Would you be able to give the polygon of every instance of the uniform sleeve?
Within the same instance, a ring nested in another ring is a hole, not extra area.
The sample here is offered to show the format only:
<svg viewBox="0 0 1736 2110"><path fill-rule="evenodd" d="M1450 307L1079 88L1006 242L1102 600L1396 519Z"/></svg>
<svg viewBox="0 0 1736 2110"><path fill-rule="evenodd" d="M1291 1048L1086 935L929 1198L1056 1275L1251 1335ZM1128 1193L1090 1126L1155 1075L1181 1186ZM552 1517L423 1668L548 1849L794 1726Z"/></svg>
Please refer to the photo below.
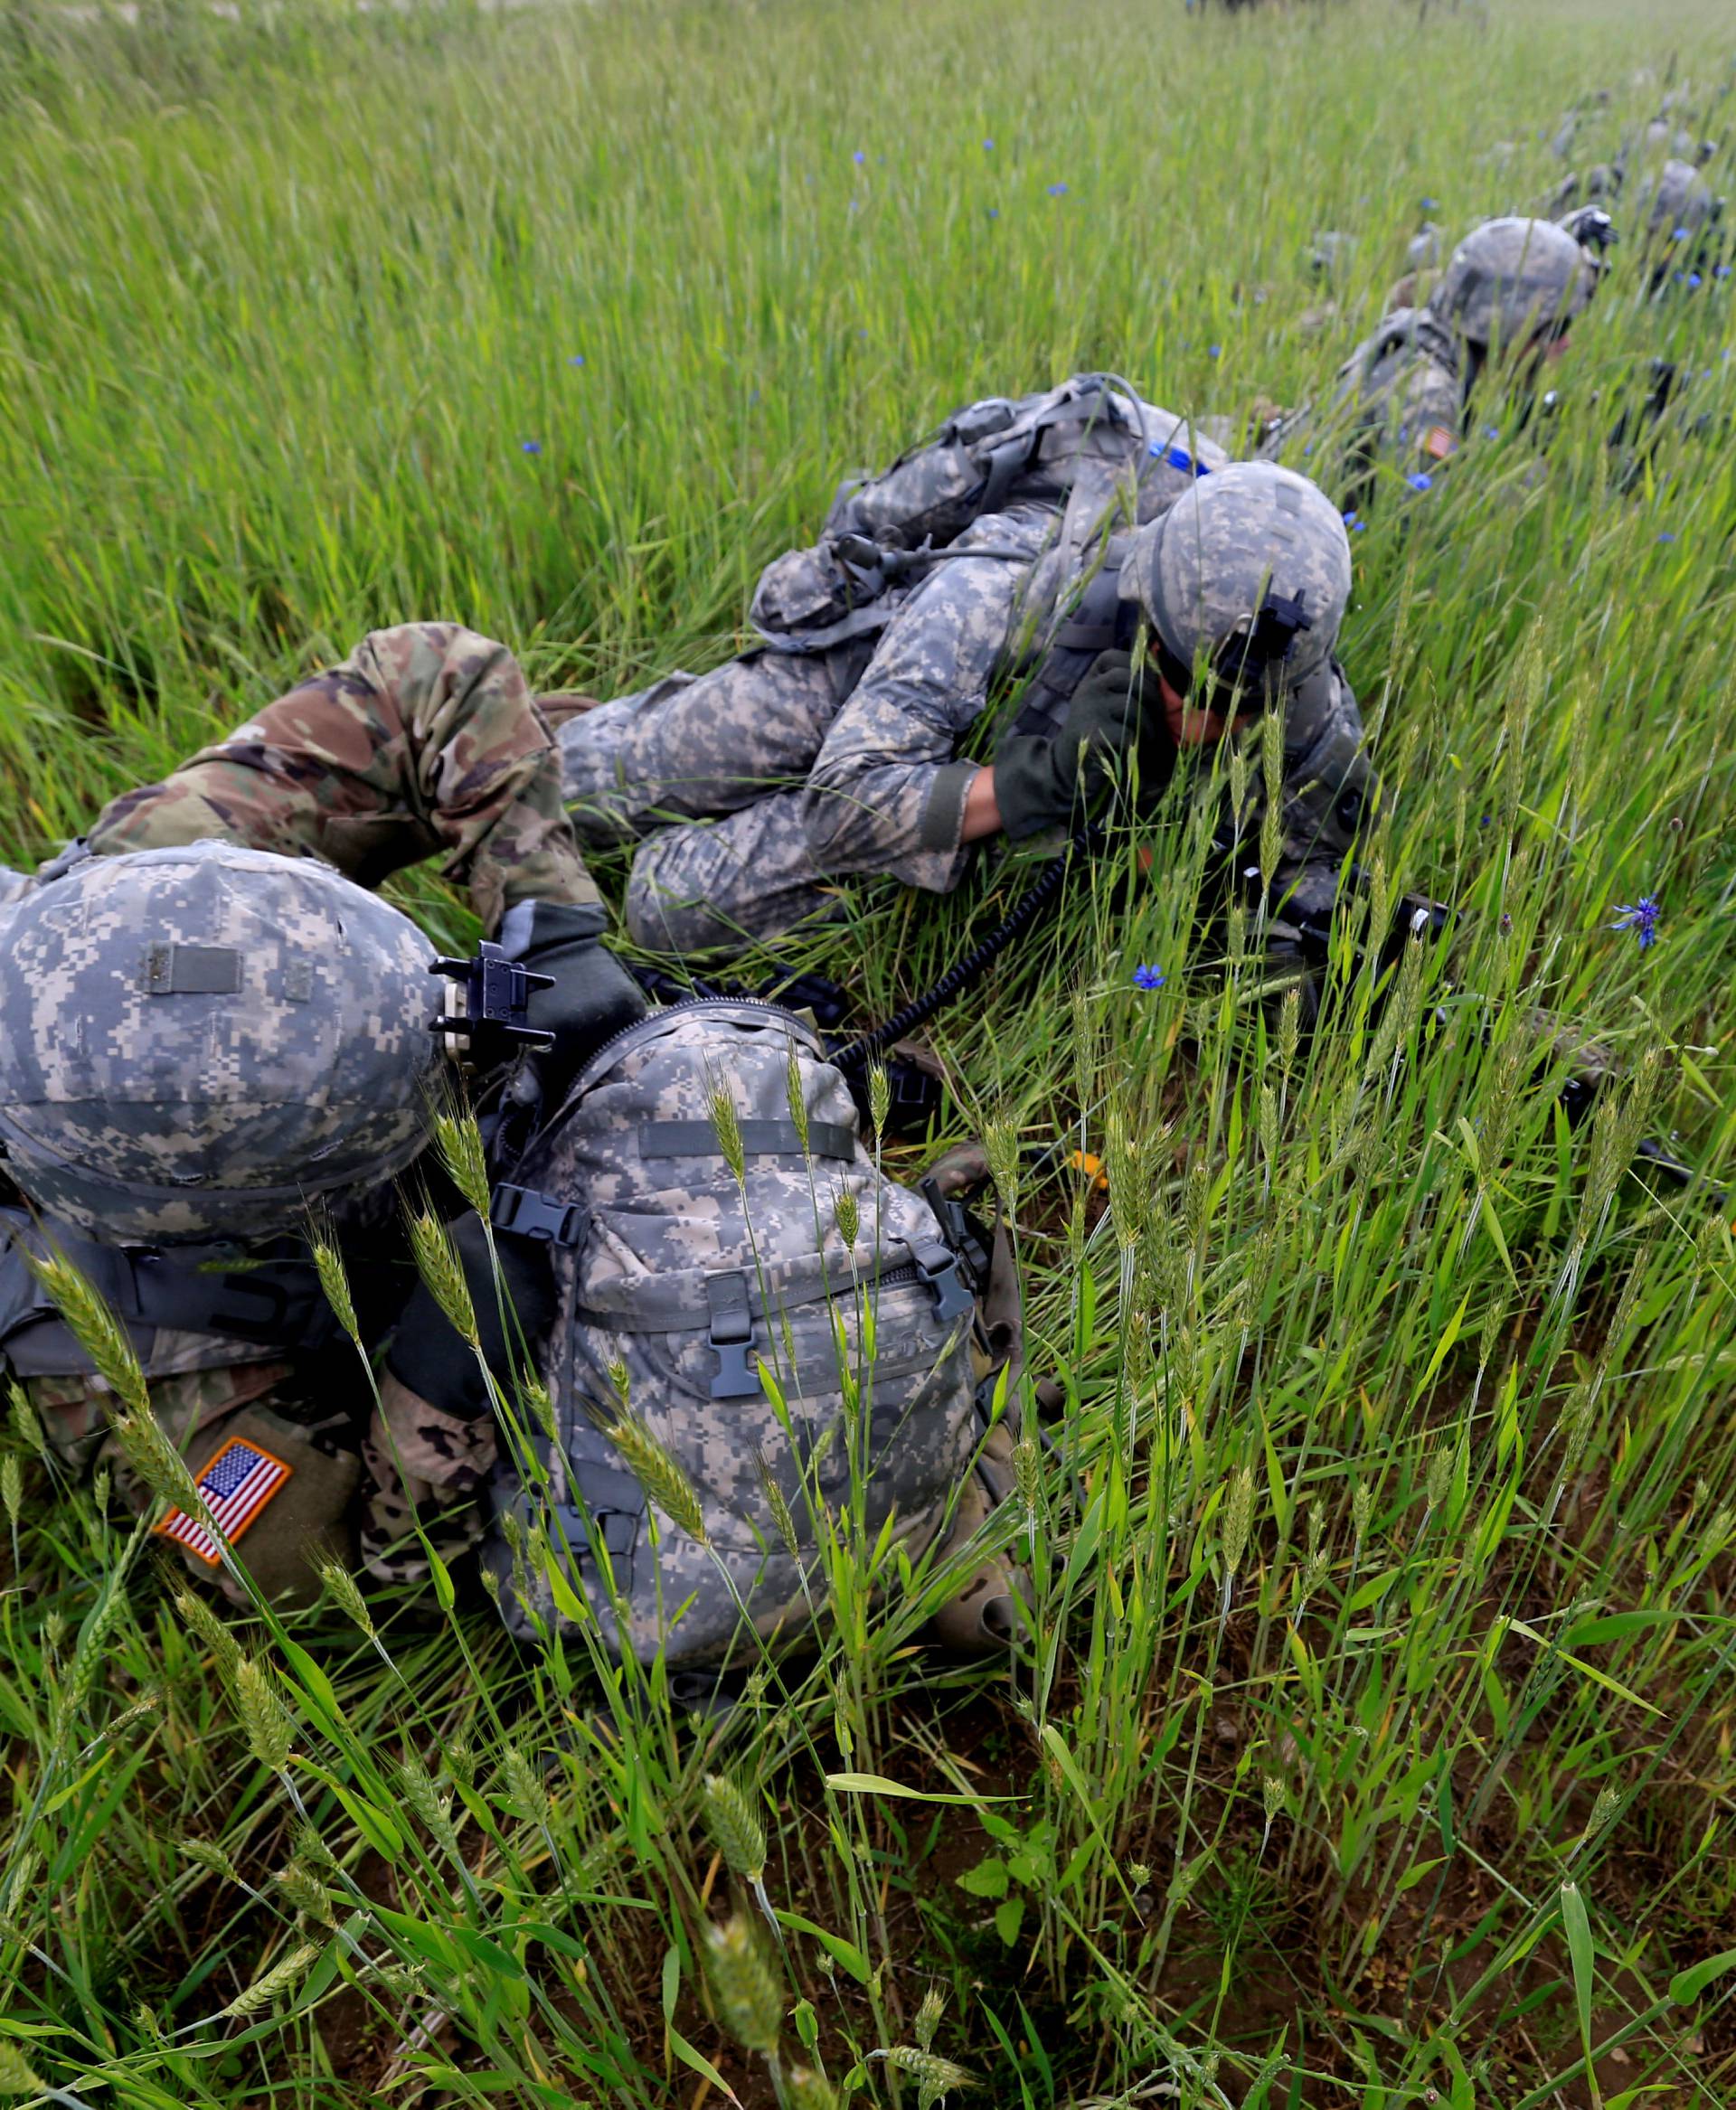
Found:
<svg viewBox="0 0 1736 2110"><path fill-rule="evenodd" d="M1431 359L1414 360L1394 392L1388 417L1396 426L1401 466L1408 473L1429 473L1457 452L1460 442L1461 389L1456 377Z"/></svg>
<svg viewBox="0 0 1736 2110"><path fill-rule="evenodd" d="M317 674L156 784L113 801L88 838L93 854L111 854L216 838L288 854L316 853L363 886L373 888L392 872L432 856L466 888L486 929L495 930L507 908L523 900L591 904L599 900L561 801L559 751L514 657L505 647L454 624L417 624L371 633L344 664Z"/></svg>
<svg viewBox="0 0 1736 2110"><path fill-rule="evenodd" d="M961 876L967 853L960 839L965 796L977 765L953 759L958 739L981 713L1013 628L1020 589L1041 546L1043 524L1003 515L979 520L956 547L966 551L975 544L1021 551L1016 558L962 555L937 565L892 619L856 687L835 718L807 780L802 816L811 855L819 871L833 874L885 871L906 883L937 891L950 890Z"/></svg>
<svg viewBox="0 0 1736 2110"><path fill-rule="evenodd" d="M1364 730L1356 698L1342 668L1335 659L1318 673L1319 704L1311 711L1304 737L1285 754L1284 857L1299 863L1325 859L1335 866L1379 808L1379 787L1366 756ZM1306 692L1297 702L1305 707L1316 701Z"/></svg>

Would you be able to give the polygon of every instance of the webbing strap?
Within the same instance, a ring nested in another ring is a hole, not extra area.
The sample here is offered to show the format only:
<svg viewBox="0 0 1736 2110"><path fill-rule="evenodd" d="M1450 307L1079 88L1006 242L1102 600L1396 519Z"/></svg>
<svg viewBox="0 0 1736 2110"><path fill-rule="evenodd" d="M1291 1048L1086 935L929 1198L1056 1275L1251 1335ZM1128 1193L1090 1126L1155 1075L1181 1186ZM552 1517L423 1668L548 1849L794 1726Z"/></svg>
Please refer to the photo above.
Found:
<svg viewBox="0 0 1736 2110"><path fill-rule="evenodd" d="M79 1238L57 1224L52 1242L118 1316L136 1327L212 1335L278 1349L316 1350L335 1339L339 1326L310 1260L277 1259L237 1266L233 1248L213 1247L156 1249L109 1247ZM14 1210L0 1213L0 1343L38 1323L61 1320L57 1306L26 1264L25 1252L44 1245L30 1218ZM58 1340L53 1368L89 1368L81 1354L69 1366L64 1355L72 1337Z"/></svg>
<svg viewBox="0 0 1736 2110"><path fill-rule="evenodd" d="M584 1324L637 1332L685 1333L719 1317L718 1296L728 1298L727 1313L738 1299L751 1320L854 1294L858 1287L873 1292L918 1278L910 1245L901 1239L889 1241L880 1252L860 1244L852 1258L841 1253L816 1254L801 1262L769 1264L762 1273L724 1268L710 1274L695 1269L647 1276L630 1284L610 1284L594 1300L576 1305L573 1315Z"/></svg>
<svg viewBox="0 0 1736 2110"><path fill-rule="evenodd" d="M1056 731L1066 706L1097 655L1124 642L1124 626L1128 605L1123 602L1119 590L1119 568L1112 560L1106 562L1086 585L1068 618L1057 627L1047 653L1027 685L1014 728L1016 733L1047 735Z"/></svg>
<svg viewBox="0 0 1736 2110"><path fill-rule="evenodd" d="M721 1157L723 1154L714 1125L708 1120L652 1122L642 1125L638 1132L640 1152L643 1157ZM741 1144L745 1154L799 1158L805 1155L801 1134L793 1121L750 1119L739 1123ZM850 1161L855 1154L856 1138L853 1130L843 1124L809 1123L806 1153L813 1156Z"/></svg>

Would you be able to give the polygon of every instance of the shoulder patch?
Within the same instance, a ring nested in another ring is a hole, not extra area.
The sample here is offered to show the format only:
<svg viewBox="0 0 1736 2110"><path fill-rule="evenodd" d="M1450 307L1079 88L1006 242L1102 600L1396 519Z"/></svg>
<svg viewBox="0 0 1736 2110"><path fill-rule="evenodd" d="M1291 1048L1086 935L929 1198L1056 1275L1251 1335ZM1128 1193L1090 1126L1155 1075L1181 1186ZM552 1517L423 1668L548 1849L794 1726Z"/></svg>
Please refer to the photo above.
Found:
<svg viewBox="0 0 1736 2110"><path fill-rule="evenodd" d="M220 1447L199 1474L195 1484L212 1515L231 1542L237 1541L291 1476L293 1468L250 1441L236 1436ZM169 1538L213 1568L221 1560L220 1547L204 1525L176 1507L155 1527L156 1532Z"/></svg>

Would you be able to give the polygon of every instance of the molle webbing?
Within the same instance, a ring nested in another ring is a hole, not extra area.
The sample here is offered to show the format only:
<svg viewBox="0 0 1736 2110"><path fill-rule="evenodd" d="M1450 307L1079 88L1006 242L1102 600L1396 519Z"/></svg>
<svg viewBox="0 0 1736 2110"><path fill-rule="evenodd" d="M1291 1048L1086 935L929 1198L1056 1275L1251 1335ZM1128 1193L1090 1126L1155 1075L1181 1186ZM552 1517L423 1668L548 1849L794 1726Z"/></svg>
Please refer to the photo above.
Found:
<svg viewBox="0 0 1736 2110"><path fill-rule="evenodd" d="M746 1155L765 1154L799 1159L806 1155L849 1162L855 1154L856 1136L844 1124L809 1123L805 1151L802 1135L793 1121L750 1118L738 1124L741 1146ZM709 1119L644 1123L637 1132L642 1158L708 1158L724 1155L715 1126Z"/></svg>

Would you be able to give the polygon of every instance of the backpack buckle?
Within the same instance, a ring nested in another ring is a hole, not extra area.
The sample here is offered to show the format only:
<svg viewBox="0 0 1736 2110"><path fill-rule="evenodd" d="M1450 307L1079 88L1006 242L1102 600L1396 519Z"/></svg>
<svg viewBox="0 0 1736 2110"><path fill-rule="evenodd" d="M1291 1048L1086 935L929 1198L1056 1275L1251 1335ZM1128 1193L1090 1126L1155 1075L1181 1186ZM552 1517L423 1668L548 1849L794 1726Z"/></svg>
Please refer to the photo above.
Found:
<svg viewBox="0 0 1736 2110"><path fill-rule="evenodd" d="M552 1507L552 1514L575 1559L582 1565L595 1566L590 1534L605 1548L612 1563L630 1558L635 1550L642 1511L564 1504Z"/></svg>
<svg viewBox="0 0 1736 2110"><path fill-rule="evenodd" d="M945 1324L968 1314L975 1309L975 1299L960 1275L958 1256L939 1241L930 1241L911 1249L917 1273L936 1299L936 1316Z"/></svg>
<svg viewBox="0 0 1736 2110"><path fill-rule="evenodd" d="M564 1248L576 1247L583 1237L586 1219L581 1205L535 1190L504 1182L492 1188L488 1220L501 1232Z"/></svg>
<svg viewBox="0 0 1736 2110"><path fill-rule="evenodd" d="M759 1396L760 1390L760 1379L748 1360L754 1338L746 1277L737 1271L708 1276L705 1286L711 1317L706 1342L719 1358L719 1369L711 1384L711 1398L718 1399Z"/></svg>

